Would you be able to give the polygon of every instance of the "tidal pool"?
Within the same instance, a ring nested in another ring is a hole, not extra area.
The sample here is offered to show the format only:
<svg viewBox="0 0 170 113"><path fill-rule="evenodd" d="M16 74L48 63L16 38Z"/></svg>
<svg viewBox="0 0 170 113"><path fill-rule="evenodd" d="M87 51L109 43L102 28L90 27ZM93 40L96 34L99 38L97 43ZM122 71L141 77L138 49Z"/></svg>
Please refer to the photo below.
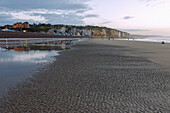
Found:
<svg viewBox="0 0 170 113"><path fill-rule="evenodd" d="M14 39L0 39L0 97L10 88L15 87L16 84L24 80L28 77L32 76L33 73L41 66L43 66L39 64L48 64L53 61L55 60L54 56L57 56L61 50L65 50L70 48L68 47L73 43L72 40L66 41L62 39L63 40L55 39L57 40L51 39L35 39L37 40L30 39L32 40L24 39L18 39L20 40Z"/></svg>

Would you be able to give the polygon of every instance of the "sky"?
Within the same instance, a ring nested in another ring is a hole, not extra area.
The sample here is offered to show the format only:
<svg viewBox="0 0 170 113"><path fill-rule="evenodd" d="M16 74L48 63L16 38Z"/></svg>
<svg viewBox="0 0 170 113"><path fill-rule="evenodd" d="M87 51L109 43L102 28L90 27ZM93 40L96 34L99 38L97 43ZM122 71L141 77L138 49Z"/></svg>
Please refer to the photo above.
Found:
<svg viewBox="0 0 170 113"><path fill-rule="evenodd" d="M117 29L128 32L132 34L136 34L163 35L170 35L170 0L0 0L0 25L13 24L17 22L23 22L27 21L30 23L46 23L57 24L80 25L90 25L105 26L111 28Z"/></svg>

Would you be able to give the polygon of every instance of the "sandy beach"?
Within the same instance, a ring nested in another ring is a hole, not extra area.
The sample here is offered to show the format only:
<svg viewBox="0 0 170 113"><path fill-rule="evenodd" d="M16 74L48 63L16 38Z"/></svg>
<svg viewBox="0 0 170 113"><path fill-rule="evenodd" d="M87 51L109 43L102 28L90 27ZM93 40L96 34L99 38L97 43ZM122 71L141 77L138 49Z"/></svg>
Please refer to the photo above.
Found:
<svg viewBox="0 0 170 113"><path fill-rule="evenodd" d="M170 71L168 70L170 67L170 44L165 44L149 42L144 42L112 40L105 40L95 39L81 42L72 47L72 49L62 52L50 66L43 69L25 82L18 85L16 89L11 89L5 97L1 99L0 108L0 112L5 113L19 113L17 112L26 113L57 113L55 112L64 113L78 113L82 112L97 113L104 113L145 112L149 113L160 112L165 113L170 112Z"/></svg>
<svg viewBox="0 0 170 113"><path fill-rule="evenodd" d="M99 40L95 40L94 43L103 44L119 46L126 46L127 48L131 48L134 50L130 51L126 51L126 54L134 56L139 56L144 57L151 61L155 63L157 63L163 66L165 66L169 68L170 66L170 43L163 44L156 42L149 42L133 41L121 41L117 40L111 41L104 40L106 41Z"/></svg>

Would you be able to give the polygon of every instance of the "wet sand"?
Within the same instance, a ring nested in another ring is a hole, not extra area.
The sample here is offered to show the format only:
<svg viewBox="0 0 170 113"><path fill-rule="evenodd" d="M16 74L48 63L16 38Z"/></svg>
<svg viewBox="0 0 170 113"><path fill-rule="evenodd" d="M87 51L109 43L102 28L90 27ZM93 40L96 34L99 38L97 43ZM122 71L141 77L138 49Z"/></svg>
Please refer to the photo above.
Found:
<svg viewBox="0 0 170 113"><path fill-rule="evenodd" d="M97 112L102 113L146 112L170 112L170 72L167 70L169 65L168 61L164 62L168 59L169 44L164 45L157 43L137 42L119 41L91 40L89 41L82 42L76 45L70 50L61 52L61 55L56 57L56 61L47 68L38 73L33 77L28 80L29 82L18 85L18 89L12 89L5 98L1 100L0 108L0 112L4 113L15 112L30 112L34 113L43 112L48 112L52 113L57 112L65 113L67 112L71 113L78 112L89 112L93 113Z"/></svg>
<svg viewBox="0 0 170 113"><path fill-rule="evenodd" d="M126 51L126 54L134 56L139 56L144 57L151 61L155 63L157 63L163 66L167 66L165 68L167 67L170 68L170 43L163 44L156 42L149 42L133 41L122 41L118 40L110 41L105 40L105 41L100 40L97 40L93 41L94 43L101 44L111 45L120 46L126 46L128 48L134 49L131 51Z"/></svg>

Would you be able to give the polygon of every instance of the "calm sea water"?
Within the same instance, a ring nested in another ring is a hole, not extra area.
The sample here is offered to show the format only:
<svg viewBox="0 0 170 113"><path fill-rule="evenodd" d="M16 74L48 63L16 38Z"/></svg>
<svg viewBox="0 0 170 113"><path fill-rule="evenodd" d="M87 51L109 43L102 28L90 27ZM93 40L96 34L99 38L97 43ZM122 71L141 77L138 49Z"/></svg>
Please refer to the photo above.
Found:
<svg viewBox="0 0 170 113"><path fill-rule="evenodd" d="M157 42L161 43L163 41L166 43L170 43L170 37L151 37L143 38L139 39L141 38L135 38L134 36L134 39L116 39L119 40L124 40L135 41L139 41L152 42Z"/></svg>
<svg viewBox="0 0 170 113"><path fill-rule="evenodd" d="M56 59L53 57L59 55L59 52L63 50L69 49L71 44L73 44L77 41L79 40L75 39L43 39L39 38L35 39L15 38L16 39L10 38L12 39L0 39L0 97L9 89L7 88L13 87L19 82L23 81L24 80L28 77L32 76L32 75L40 66L51 63Z"/></svg>
<svg viewBox="0 0 170 113"><path fill-rule="evenodd" d="M168 37L149 37L147 38L139 39L135 39L135 41L140 41L153 42L160 42L160 44L163 40L165 43L170 43L170 38Z"/></svg>

